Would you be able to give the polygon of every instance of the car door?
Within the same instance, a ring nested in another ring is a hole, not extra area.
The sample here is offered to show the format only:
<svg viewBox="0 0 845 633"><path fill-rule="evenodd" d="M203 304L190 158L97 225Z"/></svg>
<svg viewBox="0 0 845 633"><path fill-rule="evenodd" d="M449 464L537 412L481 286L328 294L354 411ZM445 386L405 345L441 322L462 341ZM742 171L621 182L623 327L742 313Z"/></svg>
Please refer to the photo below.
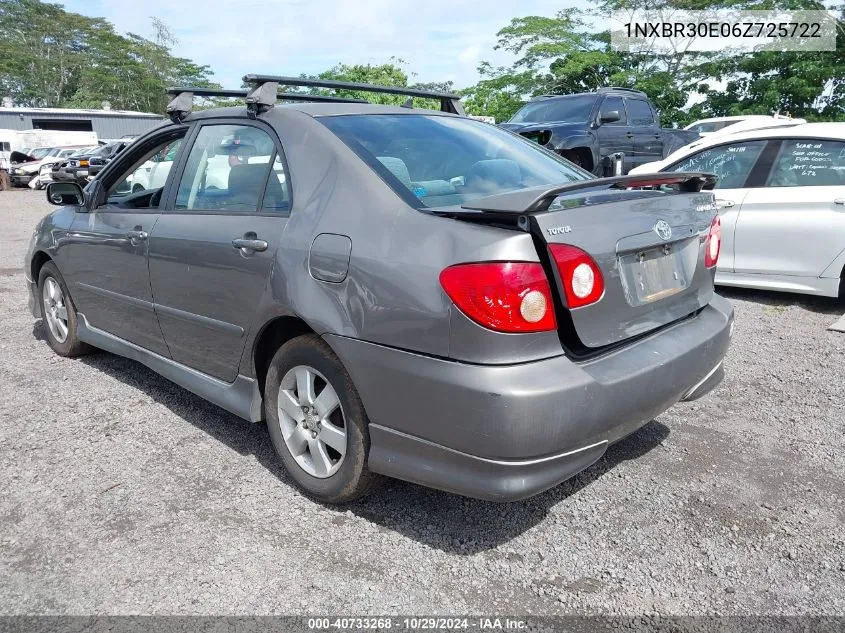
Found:
<svg viewBox="0 0 845 633"><path fill-rule="evenodd" d="M718 266L720 272L733 272L735 265L735 234L737 223L744 200L749 193L748 181L757 170L758 162L767 144L765 140L726 142L726 143L700 150L663 170L675 172L704 172L716 174L717 180L714 193L722 227L722 243Z"/></svg>
<svg viewBox="0 0 845 633"><path fill-rule="evenodd" d="M274 132L261 122L237 119L209 121L200 125L192 135L189 152L182 168L175 168L179 173L165 209L150 236L150 280L160 324L173 360L230 383L236 378L241 354L260 300L265 290L271 266L289 214L290 198L281 146Z"/></svg>
<svg viewBox="0 0 845 633"><path fill-rule="evenodd" d="M80 211L76 213L65 247L68 253L70 290L79 312L83 314L90 325L163 356L169 356L154 310L147 263L148 237L159 217L159 200L163 191L159 189L131 193L127 183L140 165L165 144L179 143L186 128L174 126L142 142L125 153L121 161L104 173L102 183L105 194L101 203L89 212Z"/></svg>
<svg viewBox="0 0 845 633"><path fill-rule="evenodd" d="M776 142L774 161L760 187L751 189L743 201L740 217L736 229L736 249L735 268L738 273L759 273L777 276L818 277L845 248L845 141L828 139L792 138Z"/></svg>
<svg viewBox="0 0 845 633"><path fill-rule="evenodd" d="M625 98L626 106L628 113L629 126L628 130L632 148L631 168L663 159L663 136L656 124L656 117L649 103L643 99L631 98Z"/></svg>
<svg viewBox="0 0 845 633"><path fill-rule="evenodd" d="M597 136L599 143L599 158L612 157L614 153L619 152L623 153L623 172L627 173L633 166L632 162L633 142L628 126L628 121L623 99L615 96L609 96L604 98L599 110L597 122ZM619 121L602 122L603 116L612 111L619 112ZM613 167L607 175L613 175Z"/></svg>

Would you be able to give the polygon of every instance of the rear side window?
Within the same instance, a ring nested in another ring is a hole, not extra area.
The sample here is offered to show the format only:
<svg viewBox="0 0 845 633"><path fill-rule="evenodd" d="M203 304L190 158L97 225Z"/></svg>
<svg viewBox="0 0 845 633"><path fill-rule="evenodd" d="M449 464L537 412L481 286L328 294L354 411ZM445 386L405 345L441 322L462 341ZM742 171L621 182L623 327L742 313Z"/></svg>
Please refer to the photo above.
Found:
<svg viewBox="0 0 845 633"><path fill-rule="evenodd" d="M630 125L648 125L654 123L654 115L650 105L645 101L638 99L627 99L627 107Z"/></svg>
<svg viewBox="0 0 845 633"><path fill-rule="evenodd" d="M783 141L765 185L771 187L820 186L845 186L845 143L839 141L808 139L789 139Z"/></svg>
<svg viewBox="0 0 845 633"><path fill-rule="evenodd" d="M697 152L666 170L674 172L702 172L715 174L718 178L715 188L720 189L739 188L743 187L761 152L767 142L762 140L723 145Z"/></svg>
<svg viewBox="0 0 845 633"><path fill-rule="evenodd" d="M176 210L221 210L234 212L257 213L260 204L268 210L279 211L288 209L287 189L281 161L277 161L276 147L270 136L265 131L252 126L228 125L208 125L201 128L190 151L185 169L178 187ZM264 197L267 190L266 202L261 204Z"/></svg>
<svg viewBox="0 0 845 633"><path fill-rule="evenodd" d="M419 207L440 207L451 206L506 191L536 186L563 183L588 179L591 175L532 142L491 125L465 118L436 115L410 114L406 115L350 115L319 118L321 122L336 134L409 203Z"/></svg>

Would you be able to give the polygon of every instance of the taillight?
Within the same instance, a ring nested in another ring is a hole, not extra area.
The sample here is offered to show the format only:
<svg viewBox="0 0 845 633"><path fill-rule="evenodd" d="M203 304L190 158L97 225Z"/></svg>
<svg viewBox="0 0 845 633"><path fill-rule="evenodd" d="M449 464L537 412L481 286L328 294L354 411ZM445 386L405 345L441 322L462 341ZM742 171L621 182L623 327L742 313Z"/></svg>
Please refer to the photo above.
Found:
<svg viewBox="0 0 845 633"><path fill-rule="evenodd" d="M721 246L722 234L720 217L717 215L712 221L706 241L705 246L705 267L711 268L717 265Z"/></svg>
<svg viewBox="0 0 845 633"><path fill-rule="evenodd" d="M568 309L577 308L592 304L600 300L604 292L604 282L600 269L592 257L582 250L574 246L562 244L549 244L549 251L557 266L564 290Z"/></svg>
<svg viewBox="0 0 845 633"><path fill-rule="evenodd" d="M454 265L445 269L440 273L440 283L449 297L469 318L486 327L501 332L533 332L554 330L556 326L550 286L540 263L514 262L487 262Z"/></svg>

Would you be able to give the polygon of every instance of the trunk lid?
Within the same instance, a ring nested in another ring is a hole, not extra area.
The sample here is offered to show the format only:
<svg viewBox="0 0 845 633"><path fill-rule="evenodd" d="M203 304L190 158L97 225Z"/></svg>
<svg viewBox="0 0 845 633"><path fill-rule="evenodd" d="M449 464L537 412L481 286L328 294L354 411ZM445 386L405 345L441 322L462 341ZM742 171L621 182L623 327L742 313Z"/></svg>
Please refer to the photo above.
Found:
<svg viewBox="0 0 845 633"><path fill-rule="evenodd" d="M518 226L532 233L558 292L561 336L575 348L602 348L645 333L691 315L708 304L713 294L713 270L704 266L704 249L711 222L716 213L713 192L696 190L711 180L695 182L694 178L708 177L700 174L684 174L668 183L679 187L673 191L626 189L644 177L626 177L595 180L546 190L542 195L510 192L467 204L488 216L504 217L507 208L526 204L517 217ZM573 309L568 308L558 269L548 250L549 244L568 244L583 250L593 258L601 271L605 287L604 295L596 303Z"/></svg>

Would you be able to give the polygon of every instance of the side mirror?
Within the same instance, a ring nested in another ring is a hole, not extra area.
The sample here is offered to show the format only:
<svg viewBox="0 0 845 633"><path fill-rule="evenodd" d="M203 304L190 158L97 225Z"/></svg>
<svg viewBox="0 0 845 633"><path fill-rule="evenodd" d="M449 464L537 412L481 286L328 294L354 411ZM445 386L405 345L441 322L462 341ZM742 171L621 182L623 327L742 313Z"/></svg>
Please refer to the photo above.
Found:
<svg viewBox="0 0 845 633"><path fill-rule="evenodd" d="M76 182L53 182L48 184L46 191L47 200L52 204L60 206L78 206L80 207L85 205L85 200L82 188Z"/></svg>
<svg viewBox="0 0 845 633"><path fill-rule="evenodd" d="M106 159L102 157L91 157L89 160L89 166L98 166L103 167L106 163Z"/></svg>
<svg viewBox="0 0 845 633"><path fill-rule="evenodd" d="M610 123L619 121L621 117L619 111L615 110L605 112L600 115L600 123Z"/></svg>

